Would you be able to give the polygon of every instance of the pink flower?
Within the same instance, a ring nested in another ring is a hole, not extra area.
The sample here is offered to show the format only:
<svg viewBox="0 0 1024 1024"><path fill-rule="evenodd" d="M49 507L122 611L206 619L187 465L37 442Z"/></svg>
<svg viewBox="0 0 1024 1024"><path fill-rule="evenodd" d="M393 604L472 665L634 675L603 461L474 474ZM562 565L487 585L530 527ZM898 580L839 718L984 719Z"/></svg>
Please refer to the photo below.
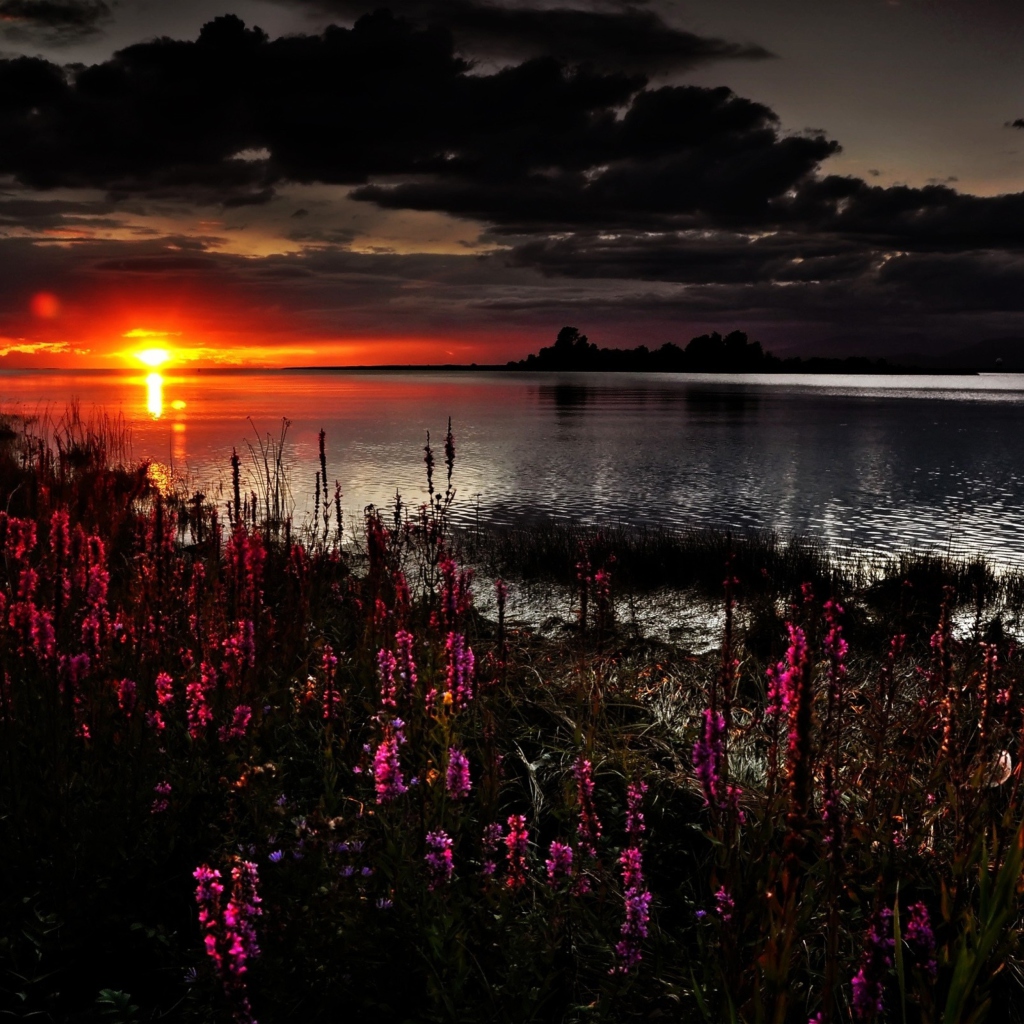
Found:
<svg viewBox="0 0 1024 1024"><path fill-rule="evenodd" d="M529 838L525 816L513 814L508 819L509 832L505 838L505 843L507 851L508 876L505 884L510 888L517 889L526 883L526 861Z"/></svg>
<svg viewBox="0 0 1024 1024"><path fill-rule="evenodd" d="M244 705L238 705L234 710L230 725L221 726L218 734L221 742L244 738L251 720L251 707Z"/></svg>
<svg viewBox="0 0 1024 1024"><path fill-rule="evenodd" d="M468 759L464 753L454 747L449 749L449 756L446 774L446 789L449 796L453 799L462 799L470 793L471 783Z"/></svg>
<svg viewBox="0 0 1024 1024"><path fill-rule="evenodd" d="M560 880L571 878L573 862L573 852L571 846L554 839L549 846L549 855L545 862L547 872L548 884L553 887L557 886Z"/></svg>
<svg viewBox="0 0 1024 1024"><path fill-rule="evenodd" d="M167 798L172 793L172 787L170 783L166 781L160 781L154 788L154 792L158 794L157 799L154 800L151 807L151 814L157 814L165 812L169 807L169 802Z"/></svg>
<svg viewBox="0 0 1024 1024"><path fill-rule="evenodd" d="M174 701L173 678L165 672L162 672L157 675L155 682L155 687L158 704L162 707L165 707Z"/></svg>
<svg viewBox="0 0 1024 1024"><path fill-rule="evenodd" d="M399 681L406 694L411 696L415 689L418 681L416 667L414 659L414 638L412 634L404 630L400 630L395 634L396 648L396 666Z"/></svg>
<svg viewBox="0 0 1024 1024"><path fill-rule="evenodd" d="M577 831L581 853L590 858L596 857L596 843L602 833L601 823L594 804L594 785L591 762L580 754L577 758L573 768L573 772L577 782L577 804L579 817Z"/></svg>
<svg viewBox="0 0 1024 1024"><path fill-rule="evenodd" d="M126 717L130 719L135 708L137 696L137 690L136 683L132 680L126 678L121 680L117 689L117 696L119 707Z"/></svg>
<svg viewBox="0 0 1024 1024"><path fill-rule="evenodd" d="M450 881L453 873L453 863L452 840L442 829L427 834L425 842L427 850L425 857L429 876L428 889L432 891Z"/></svg>
<svg viewBox="0 0 1024 1024"><path fill-rule="evenodd" d="M396 718L393 723L386 723L384 727L384 736L375 753L373 770L376 794L376 802L380 804L389 802L404 794L408 788L404 780L400 763L399 746L405 742L402 720Z"/></svg>

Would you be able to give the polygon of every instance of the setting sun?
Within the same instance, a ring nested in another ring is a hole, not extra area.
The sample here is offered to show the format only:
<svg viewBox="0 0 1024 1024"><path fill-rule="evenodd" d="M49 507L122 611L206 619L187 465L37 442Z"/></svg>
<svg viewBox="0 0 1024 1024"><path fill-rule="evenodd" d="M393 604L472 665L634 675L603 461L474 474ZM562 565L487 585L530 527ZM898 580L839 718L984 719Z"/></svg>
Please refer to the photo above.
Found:
<svg viewBox="0 0 1024 1024"><path fill-rule="evenodd" d="M171 357L169 351L163 348L151 348L139 351L134 354L135 358L147 366L154 368L164 365Z"/></svg>

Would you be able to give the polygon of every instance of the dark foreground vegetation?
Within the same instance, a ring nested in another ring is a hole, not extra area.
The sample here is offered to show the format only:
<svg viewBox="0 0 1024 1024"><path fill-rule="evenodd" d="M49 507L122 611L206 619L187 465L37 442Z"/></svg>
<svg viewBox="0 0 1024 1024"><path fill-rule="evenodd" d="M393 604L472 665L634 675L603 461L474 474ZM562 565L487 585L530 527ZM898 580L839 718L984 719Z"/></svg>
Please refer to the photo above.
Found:
<svg viewBox="0 0 1024 1024"><path fill-rule="evenodd" d="M926 372L944 372L891 363L884 358L872 359L861 356L845 357L779 357L763 349L759 341L750 341L743 331L734 331L724 337L717 332L693 338L684 348L669 342L654 350L642 345L632 349L599 348L576 328L567 326L560 331L554 345L542 348L525 359L507 364L509 369L548 371L710 372L727 373L861 373L914 374Z"/></svg>
<svg viewBox="0 0 1024 1024"><path fill-rule="evenodd" d="M227 504L156 490L145 467L126 464L110 431L91 430L71 416L49 446L14 422L0 436L0 859L0 1011L7 1019L48 1021L766 1021L1010 1022L1024 1019L1020 919L1024 660L1007 631L1024 589L981 564L922 558L851 567L810 546L757 538L560 528L457 537L449 529L455 447L449 435L442 466L426 451L432 500L420 509L367 510L347 544L323 449L314 520L295 531L284 513L276 448L269 444L247 497L237 471ZM703 656L623 630L615 592L668 585L721 596L724 626L720 650ZM460 553L518 576L567 582L574 596L559 635L544 637L506 621L508 583L493 581L492 616L480 615Z"/></svg>

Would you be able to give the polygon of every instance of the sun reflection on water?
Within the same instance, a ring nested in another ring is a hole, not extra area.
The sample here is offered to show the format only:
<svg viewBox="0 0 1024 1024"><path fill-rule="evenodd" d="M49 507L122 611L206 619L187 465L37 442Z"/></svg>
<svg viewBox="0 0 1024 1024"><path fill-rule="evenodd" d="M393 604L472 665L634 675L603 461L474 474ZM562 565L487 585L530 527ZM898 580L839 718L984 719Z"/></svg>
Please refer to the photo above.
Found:
<svg viewBox="0 0 1024 1024"><path fill-rule="evenodd" d="M160 419L163 413L163 376L157 372L152 372L146 377L147 395L147 409L152 419Z"/></svg>

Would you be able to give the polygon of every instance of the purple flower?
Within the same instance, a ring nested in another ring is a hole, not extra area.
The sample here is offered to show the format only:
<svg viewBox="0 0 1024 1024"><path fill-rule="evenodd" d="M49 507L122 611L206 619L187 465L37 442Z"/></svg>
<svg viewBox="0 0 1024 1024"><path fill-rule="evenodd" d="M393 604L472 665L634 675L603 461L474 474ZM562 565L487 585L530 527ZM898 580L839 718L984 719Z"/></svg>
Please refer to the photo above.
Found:
<svg viewBox="0 0 1024 1024"><path fill-rule="evenodd" d="M652 897L649 891L642 889L632 888L625 891L625 919L620 931L623 938L614 946L618 962L611 973L628 973L639 964L642 958L642 940L648 936L649 908Z"/></svg>
<svg viewBox="0 0 1024 1024"><path fill-rule="evenodd" d="M553 887L557 886L560 880L569 878L572 872L573 858L573 852L571 846L554 839L549 846L549 856L545 862L547 872L548 884Z"/></svg>
<svg viewBox="0 0 1024 1024"><path fill-rule="evenodd" d="M404 630L400 630L395 634L397 671L398 679L407 694L411 696L417 685L418 681L416 667L413 654L414 646L414 638L412 634Z"/></svg>
<svg viewBox="0 0 1024 1024"><path fill-rule="evenodd" d="M277 863L281 861L283 857L283 853L280 849L272 851L268 856L268 859L273 863Z"/></svg>
<svg viewBox="0 0 1024 1024"><path fill-rule="evenodd" d="M235 707L230 725L221 726L218 732L220 742L227 742L231 740L244 738L251 720L251 708L246 705L239 705Z"/></svg>
<svg viewBox="0 0 1024 1024"><path fill-rule="evenodd" d="M508 819L509 832L504 839L507 851L508 876L505 883L509 888L518 889L526 883L526 861L529 837L525 816L513 814Z"/></svg>
<svg viewBox="0 0 1024 1024"><path fill-rule="evenodd" d="M387 708L396 709L397 686L395 676L397 662L394 654L386 649L381 649L378 654L377 662L378 666L378 673L381 684L381 706Z"/></svg>
<svg viewBox="0 0 1024 1024"><path fill-rule="evenodd" d="M454 867L453 863L452 840L442 829L427 834L425 838L426 846L425 862L428 868L428 889L432 891L443 885L447 884L451 879Z"/></svg>
<svg viewBox="0 0 1024 1024"><path fill-rule="evenodd" d="M449 796L453 799L460 799L465 797L470 793L471 783L468 759L464 753L454 747L449 749L449 758L446 773L446 789Z"/></svg>
<svg viewBox="0 0 1024 1024"><path fill-rule="evenodd" d="M405 741L401 720L397 719L392 723L386 723L384 729L384 736L374 756L373 770L376 794L376 802L380 804L388 802L404 794L408 788L405 783L400 764L399 747Z"/></svg>
<svg viewBox="0 0 1024 1024"><path fill-rule="evenodd" d="M634 781L627 786L627 796L626 833L637 844L642 834L646 829L642 807L643 798L648 788L646 783L642 781Z"/></svg>
<svg viewBox="0 0 1024 1024"><path fill-rule="evenodd" d="M446 642L446 650L448 661L446 676L446 704L449 699L456 710L465 707L473 697L473 684L475 668L475 659L472 649L466 645L465 638L461 633L449 632Z"/></svg>
<svg viewBox="0 0 1024 1024"><path fill-rule="evenodd" d="M730 893L722 886L715 892L716 909L719 916L723 923L727 923L731 920L735 906L735 903Z"/></svg>
<svg viewBox="0 0 1024 1024"><path fill-rule="evenodd" d="M493 876L497 869L497 851L503 839L503 829L500 823L492 822L483 829L482 843L483 849L482 872L485 876Z"/></svg>
<svg viewBox="0 0 1024 1024"><path fill-rule="evenodd" d="M155 815L166 812L170 806L167 797L172 793L172 787L170 783L164 780L157 783L153 791L158 794L151 806L151 814Z"/></svg>
<svg viewBox="0 0 1024 1024"><path fill-rule="evenodd" d="M703 712L703 725L701 737L694 743L692 761L704 795L704 806L721 813L732 808L741 824L744 818L738 804L742 791L739 787L727 784L723 776L725 749L725 720L720 712L707 709Z"/></svg>
<svg viewBox="0 0 1024 1024"><path fill-rule="evenodd" d="M915 954L918 962L933 979L937 976L936 941L930 922L929 913L924 903L918 902L908 908L909 917L904 937Z"/></svg>
<svg viewBox="0 0 1024 1024"><path fill-rule="evenodd" d="M868 1021L883 1013L883 986L888 969L892 967L893 939L889 934L892 912L884 908L872 921L865 935L865 943L860 968L851 981L852 994L851 1001L854 1021Z"/></svg>
<svg viewBox="0 0 1024 1024"><path fill-rule="evenodd" d="M590 858L596 857L596 843L602 833L601 823L596 811L594 800L594 783L592 775L592 763L580 754L574 764L573 771L577 784L577 803L579 816L577 829L581 853Z"/></svg>

